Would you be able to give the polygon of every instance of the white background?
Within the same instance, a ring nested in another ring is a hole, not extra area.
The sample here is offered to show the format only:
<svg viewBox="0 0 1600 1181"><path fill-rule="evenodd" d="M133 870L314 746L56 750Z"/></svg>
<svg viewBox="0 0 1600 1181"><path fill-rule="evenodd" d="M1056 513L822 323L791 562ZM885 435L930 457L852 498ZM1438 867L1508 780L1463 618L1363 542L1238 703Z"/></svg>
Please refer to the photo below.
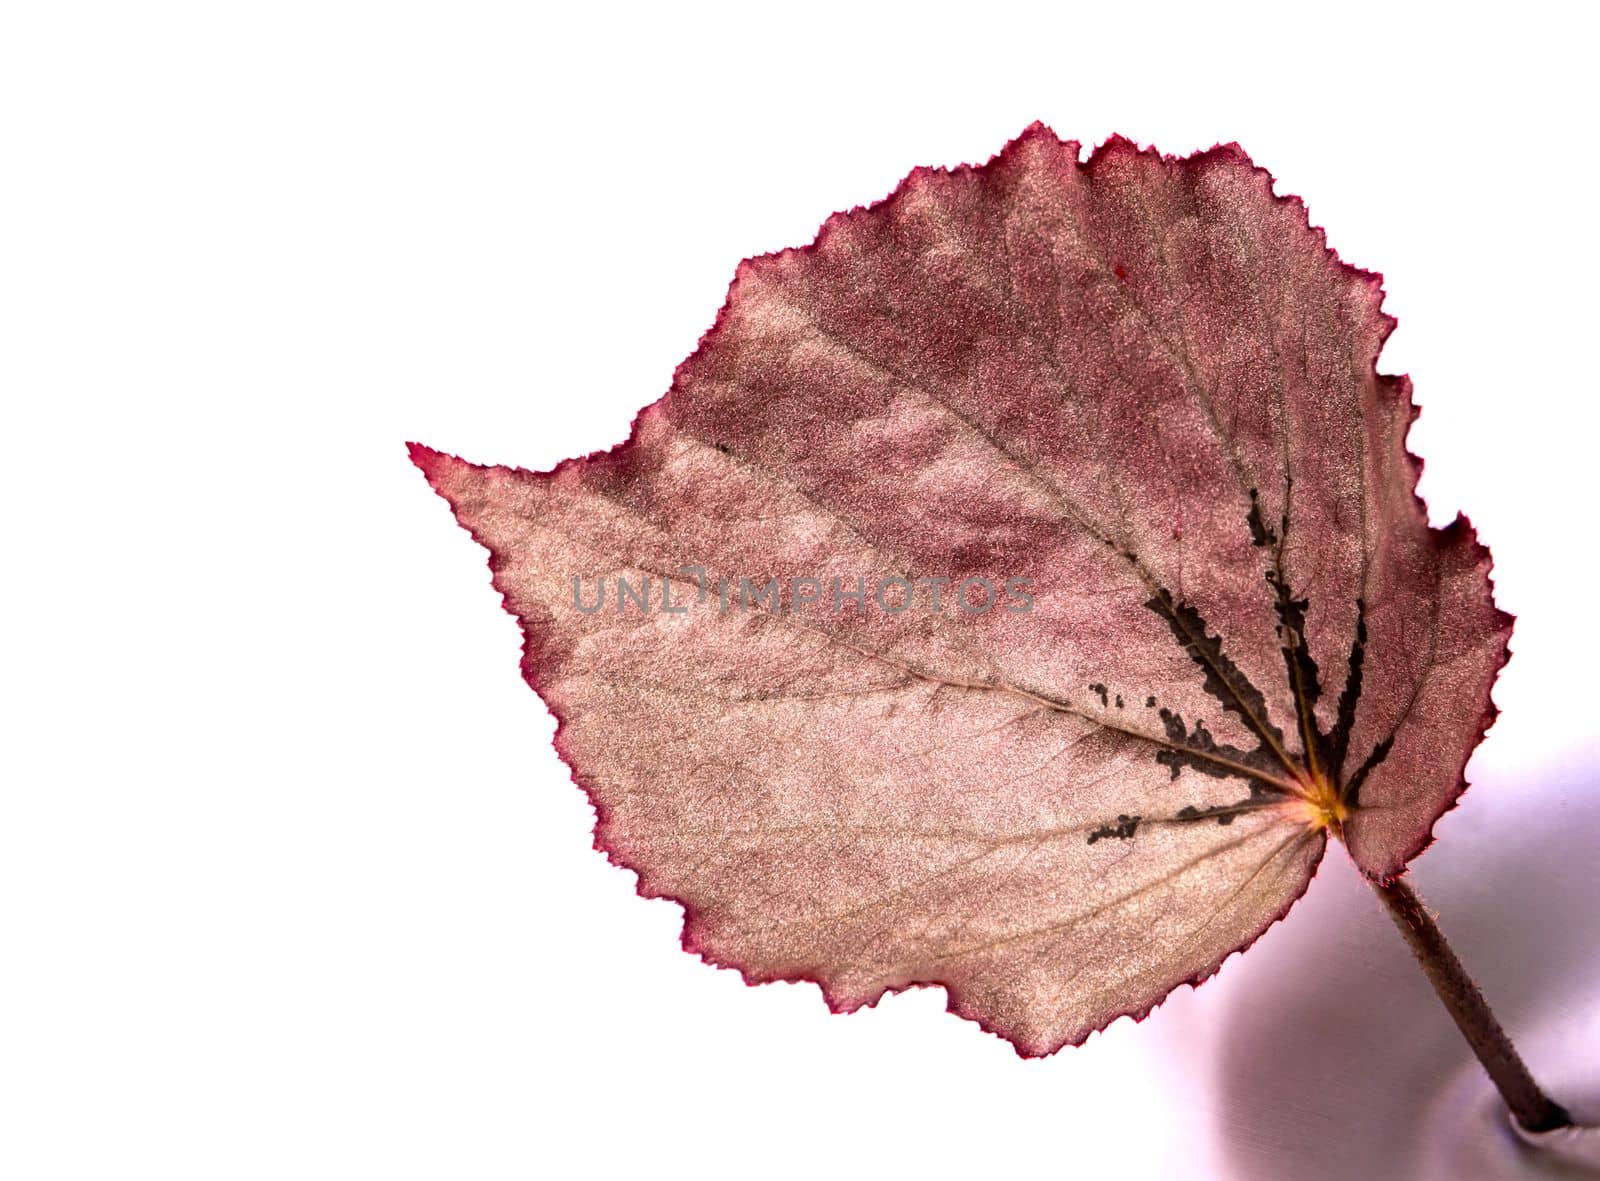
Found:
<svg viewBox="0 0 1600 1181"><path fill-rule="evenodd" d="M1413 437L1435 521L1466 507L1495 552L1501 602L1521 617L1495 729L1416 877L1536 1063L1594 1011L1595 973L1542 984L1573 942L1569 910L1595 896L1595 501L1593 38L1532 3L1478 15L1383 6L876 6L602 7L464 4L9 4L0 30L0 395L4 401L4 797L0 825L0 1172L12 1178L711 1176L1271 1176L1340 1176L1401 1104L1468 1070L1438 1008L1336 848L1301 908L1207 986L1044 1062L1026 1063L923 990L851 1017L829 1017L812 986L749 987L677 950L678 908L635 898L632 878L591 851L590 811L549 748L552 720L517 675L517 631L490 590L483 558L406 460L404 440L535 469L618 441L709 324L740 257L807 241L828 212L882 197L912 165L984 160L1035 117L1091 145L1115 130L1176 153L1235 138L1308 204L1346 259L1384 273L1399 328L1385 368L1412 373L1425 411Z"/></svg>

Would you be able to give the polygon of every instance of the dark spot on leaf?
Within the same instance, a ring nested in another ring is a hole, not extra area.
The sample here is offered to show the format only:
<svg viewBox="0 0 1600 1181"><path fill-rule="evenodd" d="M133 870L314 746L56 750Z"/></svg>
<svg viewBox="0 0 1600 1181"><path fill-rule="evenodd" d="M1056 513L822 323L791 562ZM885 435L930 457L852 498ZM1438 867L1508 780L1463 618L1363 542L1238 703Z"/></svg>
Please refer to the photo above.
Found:
<svg viewBox="0 0 1600 1181"><path fill-rule="evenodd" d="M1088 687L1090 691L1098 695L1101 701L1102 706L1109 705L1108 687L1101 683L1091 683Z"/></svg>
<svg viewBox="0 0 1600 1181"><path fill-rule="evenodd" d="M1394 743L1394 735L1392 734L1376 745L1371 753L1346 784L1344 790L1344 798L1348 805L1353 808L1359 804L1359 792L1367 777L1387 756Z"/></svg>
<svg viewBox="0 0 1600 1181"><path fill-rule="evenodd" d="M1130 816L1120 813L1116 823L1104 825L1088 834L1087 843L1092 845L1099 839L1113 838L1126 840L1132 838L1143 816L1138 815Z"/></svg>
<svg viewBox="0 0 1600 1181"><path fill-rule="evenodd" d="M1227 804L1203 806L1187 805L1176 812L1171 819L1180 822L1197 822L1214 818L1219 825L1225 826L1231 824L1237 815L1256 809L1274 798L1274 793L1262 784L1252 783L1249 797Z"/></svg>
<svg viewBox="0 0 1600 1181"><path fill-rule="evenodd" d="M1275 593L1274 609L1279 619L1279 635L1289 684L1295 700L1302 742L1307 752L1316 752L1324 765L1329 765L1328 740L1321 732L1315 717L1315 707L1320 697L1320 670L1305 641L1305 618L1310 599L1295 598L1279 563L1265 574Z"/></svg>
<svg viewBox="0 0 1600 1181"><path fill-rule="evenodd" d="M1278 541L1278 536L1265 526L1261 513L1258 490L1252 487L1249 491L1251 506L1246 518L1251 532L1253 544L1259 547L1265 547Z"/></svg>
<svg viewBox="0 0 1600 1181"><path fill-rule="evenodd" d="M1224 652L1221 637L1210 633L1207 622L1191 604L1175 602L1165 587L1143 605L1167 620L1175 639L1204 674L1203 689L1227 710L1234 712L1259 739L1258 749L1244 760L1262 766L1261 757L1268 755L1271 749L1282 744L1282 732L1270 721L1264 696Z"/></svg>
<svg viewBox="0 0 1600 1181"><path fill-rule="evenodd" d="M1202 809L1189 804L1175 813L1175 819L1182 821L1197 821L1214 817L1220 826L1230 825L1237 814L1232 805L1222 805L1212 806Z"/></svg>
<svg viewBox="0 0 1600 1181"><path fill-rule="evenodd" d="M1232 768L1208 756L1220 756L1228 761L1265 770L1271 767L1270 759L1263 750L1246 752L1227 744L1219 744L1201 720L1197 720L1191 730L1177 712L1164 708L1159 713L1168 741L1174 749L1164 749L1155 756L1158 763L1170 768L1172 778L1176 779L1185 765L1211 777L1251 779L1247 771Z"/></svg>
<svg viewBox="0 0 1600 1181"><path fill-rule="evenodd" d="M1365 623L1365 600L1357 598L1356 635L1349 652L1347 677L1340 697L1336 722L1328 743L1328 764L1333 773L1341 773L1348 751L1348 745L1363 684L1365 649L1368 635Z"/></svg>

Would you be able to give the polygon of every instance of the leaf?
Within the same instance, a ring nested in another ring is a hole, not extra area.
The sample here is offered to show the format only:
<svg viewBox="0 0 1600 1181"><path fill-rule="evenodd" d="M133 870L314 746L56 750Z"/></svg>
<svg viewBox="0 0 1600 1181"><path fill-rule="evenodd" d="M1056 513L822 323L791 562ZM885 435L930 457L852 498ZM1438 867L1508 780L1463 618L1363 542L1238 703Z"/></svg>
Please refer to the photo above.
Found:
<svg viewBox="0 0 1600 1181"><path fill-rule="evenodd" d="M1376 374L1375 359L1394 322L1382 313L1380 279L1339 262L1296 199L1273 196L1271 178L1233 145L1174 160L1114 138L1088 157L1036 124L983 167L916 171L883 203L829 218L813 245L742 262L718 321L621 446L541 473L477 466L413 444L413 458L489 555L494 584L523 628L525 675L559 720L557 748L597 807L597 845L639 875L639 892L683 903L685 947L754 981L813 979L838 1011L915 984L943 984L953 1008L1033 1055L1049 1053L1214 972L1301 896L1332 832L1369 876L1397 875L1463 787L1462 768L1493 715L1488 691L1505 658L1510 619L1492 606L1488 556L1465 521L1430 530L1404 441L1415 412L1407 379Z"/></svg>

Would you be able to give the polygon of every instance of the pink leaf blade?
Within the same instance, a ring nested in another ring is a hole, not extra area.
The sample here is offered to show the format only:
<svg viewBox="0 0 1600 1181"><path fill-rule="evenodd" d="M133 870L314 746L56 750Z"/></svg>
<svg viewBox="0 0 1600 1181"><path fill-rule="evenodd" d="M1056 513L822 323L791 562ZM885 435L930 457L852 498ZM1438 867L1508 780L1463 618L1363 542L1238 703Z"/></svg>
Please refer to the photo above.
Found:
<svg viewBox="0 0 1600 1181"><path fill-rule="evenodd" d="M414 445L413 458L490 556L495 585L525 633L524 672L561 722L556 745L598 808L597 843L639 875L641 892L685 905L685 946L753 980L815 979L835 1009L853 1009L912 984L943 984L955 1009L1032 1054L1046 1054L1209 974L1284 914L1305 889L1331 831L1373 877L1397 873L1463 787L1460 771L1486 724L1509 621L1492 607L1486 554L1465 528L1429 529L1404 438L1415 413L1408 382L1376 373L1376 355L1391 328L1377 278L1339 262L1304 213L1234 146L1174 160L1114 139L1087 159L1037 124L984 167L916 171L885 202L831 218L813 245L742 263L719 320L623 445L541 474L472 465ZM1031 586L1028 610L967 611L951 588ZM801 598L802 581L863 589L861 605ZM869 600L883 586L904 587L903 600ZM940 607L926 580L947 579Z"/></svg>

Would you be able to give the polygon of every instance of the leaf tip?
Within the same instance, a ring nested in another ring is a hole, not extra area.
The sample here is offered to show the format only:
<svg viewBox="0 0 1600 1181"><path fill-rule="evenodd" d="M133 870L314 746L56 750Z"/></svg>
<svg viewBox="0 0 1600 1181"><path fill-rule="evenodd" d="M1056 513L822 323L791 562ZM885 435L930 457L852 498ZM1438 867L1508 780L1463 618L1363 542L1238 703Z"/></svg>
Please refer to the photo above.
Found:
<svg viewBox="0 0 1600 1181"><path fill-rule="evenodd" d="M406 445L409 459L423 474L430 484L437 488L439 483L439 478L453 457L415 441L408 441Z"/></svg>

